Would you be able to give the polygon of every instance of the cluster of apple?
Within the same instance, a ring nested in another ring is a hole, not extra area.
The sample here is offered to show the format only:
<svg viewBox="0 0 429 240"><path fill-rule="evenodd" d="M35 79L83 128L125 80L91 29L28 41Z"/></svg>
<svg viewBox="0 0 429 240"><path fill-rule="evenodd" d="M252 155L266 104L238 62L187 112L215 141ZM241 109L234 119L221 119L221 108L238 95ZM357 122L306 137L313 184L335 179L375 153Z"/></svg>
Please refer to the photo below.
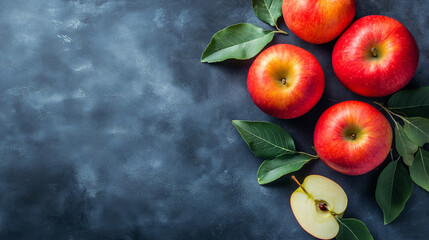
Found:
<svg viewBox="0 0 429 240"><path fill-rule="evenodd" d="M344 31L336 43L332 55L332 64L336 75L343 85L352 91L363 96L374 97L386 96L399 90L409 82L417 69L419 54L416 42L406 27L393 18L377 15L368 16L358 19L347 28L354 17L356 9L355 0L331 1L306 1L289 0L283 2L283 14L287 27L304 41L320 44L333 40ZM316 151L321 160L336 171L351 175L360 175L370 171L382 163L389 153L392 142L392 130L388 121L378 110L366 103L358 101L346 101L335 105L325 111L319 119L314 132L314 142ZM278 118L289 119L301 116L314 107L323 94L325 81L323 70L315 57L307 51L296 46L285 44L278 44L265 49L255 60L249 70L247 81L249 93L255 104L264 112Z"/></svg>
<svg viewBox="0 0 429 240"><path fill-rule="evenodd" d="M283 16L287 26L293 33L306 42L317 44L325 43L333 40L343 33L336 42L332 55L332 63L335 74L342 84L350 90L363 96L372 97L386 96L399 90L409 82L416 72L419 56L417 44L413 37L406 27L393 18L377 15L367 16L359 19L349 26L353 19L356 11L355 0L329 1L319 1L289 0L282 3ZM317 122L314 133L315 150L322 161L333 169L344 174L357 175L367 173L381 164L389 153L392 145L392 130L388 121L378 110L366 103L358 101L346 101L332 106L323 113ZM247 81L249 93L255 104L264 112L278 118L289 119L301 116L315 106L323 94L325 81L323 70L315 57L307 51L296 46L285 44L279 44L268 48L257 57L250 68ZM317 238L328 239L335 237L339 233L338 216L342 216L347 204L347 196L339 185L321 176L312 175L306 178L304 182L291 196L291 208L300 225L308 232Z"/></svg>
<svg viewBox="0 0 429 240"><path fill-rule="evenodd" d="M356 12L356 0L252 0L252 6L259 19L276 28L277 31L264 30L254 25L246 23L235 24L216 33L202 55L201 62L217 62L229 59L248 59L253 57L271 41L275 33L288 34L278 28L277 19L283 15L286 24L293 33L304 41L315 44L327 43L340 36L335 44L332 55L332 66L337 77L344 86L355 93L368 97L378 97L390 95L404 87L413 77L417 69L419 54L417 43L406 27L395 19L379 15L366 16L352 23ZM345 101L330 107L319 118L314 131L314 143L317 156L296 151L291 137L279 127L268 123L244 121L232 121L255 155L267 159L258 170L258 183L265 184L291 172L299 170L308 161L319 158L328 166L341 173L351 175L359 175L367 173L381 164L389 153L391 148L393 135L391 126L385 117L377 109L366 103L358 101ZM255 104L264 112L277 118L290 119L302 116L315 106L323 94L325 81L323 69L315 57L307 51L299 47L287 44L278 44L268 48L258 55L249 69L247 84L250 95ZM321 239L373 239L367 228L361 221L354 219L341 219L347 206L347 196L342 188L331 180L319 175L310 175L304 181L302 185L293 177L300 187L292 194L290 201L292 210L299 224L310 234ZM412 158L415 151L407 157Z"/></svg>

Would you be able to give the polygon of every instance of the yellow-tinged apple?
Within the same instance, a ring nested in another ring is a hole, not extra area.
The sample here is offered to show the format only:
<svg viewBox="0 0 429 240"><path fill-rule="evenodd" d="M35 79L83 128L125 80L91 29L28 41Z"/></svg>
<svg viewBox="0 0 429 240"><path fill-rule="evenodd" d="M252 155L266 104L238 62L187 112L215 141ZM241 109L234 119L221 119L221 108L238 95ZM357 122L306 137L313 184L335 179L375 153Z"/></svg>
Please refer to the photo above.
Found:
<svg viewBox="0 0 429 240"><path fill-rule="evenodd" d="M326 43L334 39L343 32L352 21L355 15L356 9L356 1L354 0L283 0L282 10L284 19L287 26L293 33L304 41L316 44Z"/></svg>
<svg viewBox="0 0 429 240"><path fill-rule="evenodd" d="M250 96L256 105L264 112L277 118L288 119L296 118L306 113L316 105L323 93L325 84L325 80L323 70L316 58L309 52L299 47L288 44L277 44L266 49L258 56L250 67L247 80L247 84Z"/></svg>
<svg viewBox="0 0 429 240"><path fill-rule="evenodd" d="M300 186L291 196L290 202L293 213L298 222L305 231L317 238L322 239L332 239L339 233L339 225L336 219L336 215L341 218L347 206L347 196L342 187L335 182L325 177L318 175L308 175L302 184L302 186L294 176L292 177Z"/></svg>

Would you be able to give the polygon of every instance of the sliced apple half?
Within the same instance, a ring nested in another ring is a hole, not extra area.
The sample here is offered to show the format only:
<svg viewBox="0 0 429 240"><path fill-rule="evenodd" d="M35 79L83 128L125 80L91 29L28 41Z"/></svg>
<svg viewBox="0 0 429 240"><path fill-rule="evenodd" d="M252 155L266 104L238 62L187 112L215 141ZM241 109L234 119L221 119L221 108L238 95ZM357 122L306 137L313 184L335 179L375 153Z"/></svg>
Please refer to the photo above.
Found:
<svg viewBox="0 0 429 240"><path fill-rule="evenodd" d="M318 175L308 175L302 184L299 183L294 176L292 177L300 186L291 196L290 202L293 213L298 222L305 231L317 238L322 239L333 239L338 233L339 229L339 225L335 217L337 216L342 217L348 202L347 196L342 187L335 182L325 177Z"/></svg>

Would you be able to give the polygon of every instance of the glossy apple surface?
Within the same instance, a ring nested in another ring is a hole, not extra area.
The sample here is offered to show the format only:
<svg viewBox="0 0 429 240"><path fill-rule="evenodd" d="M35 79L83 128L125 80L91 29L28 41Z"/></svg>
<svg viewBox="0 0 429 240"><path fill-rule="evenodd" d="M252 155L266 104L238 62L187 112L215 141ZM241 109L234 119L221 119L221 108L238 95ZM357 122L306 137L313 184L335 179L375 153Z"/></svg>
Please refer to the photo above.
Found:
<svg viewBox="0 0 429 240"><path fill-rule="evenodd" d="M255 104L264 112L277 118L288 119L299 117L309 111L319 100L323 93L325 81L323 71L320 65L314 56L306 50L292 45L284 44L280 44L269 47L258 56L250 67L247 80L247 84L250 95Z"/></svg>
<svg viewBox="0 0 429 240"><path fill-rule="evenodd" d="M355 0L285 0L283 2L282 9L285 22L289 29L297 36L303 40L310 43L319 44L328 42L334 39L341 34L352 21L356 11L356 5Z"/></svg>
<svg viewBox="0 0 429 240"><path fill-rule="evenodd" d="M373 97L385 96L394 93L403 87L411 80L415 73L418 65L419 56L418 47L415 40L407 28L398 21L392 18L384 16L375 15L364 17L353 23L340 37L335 45L332 56L333 69L337 77L347 88L356 93L364 96Z"/></svg>
<svg viewBox="0 0 429 240"><path fill-rule="evenodd" d="M293 213L298 222L305 231L317 238L322 239L333 239L338 233L339 229L339 225L334 215L342 216L347 206L348 200L345 192L337 183L325 177L318 175L311 175L306 177L301 187L300 187L291 195L290 202Z"/></svg>
<svg viewBox="0 0 429 240"><path fill-rule="evenodd" d="M346 101L337 104L327 109L320 117L315 127L314 138L315 149L318 155L323 162L333 169L341 173L349 175L358 175L366 173L372 170L381 164L389 153L391 148L392 140L392 130L390 125L386 118L377 109L366 103L358 101Z"/></svg>

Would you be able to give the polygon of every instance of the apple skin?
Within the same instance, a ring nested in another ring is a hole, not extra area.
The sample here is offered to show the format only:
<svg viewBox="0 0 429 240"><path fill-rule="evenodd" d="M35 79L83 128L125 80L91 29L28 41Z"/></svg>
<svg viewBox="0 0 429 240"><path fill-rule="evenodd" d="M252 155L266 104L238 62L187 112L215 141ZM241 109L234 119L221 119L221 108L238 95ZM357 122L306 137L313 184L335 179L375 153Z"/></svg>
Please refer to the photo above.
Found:
<svg viewBox="0 0 429 240"><path fill-rule="evenodd" d="M309 52L301 48L287 44L277 44L266 49L255 59L249 70L247 81L248 90L251 97L255 104L264 112L275 117L285 119L289 119L298 117L304 114L314 107L323 94L325 82L323 71L317 59Z"/></svg>
<svg viewBox="0 0 429 240"><path fill-rule="evenodd" d="M341 173L349 175L359 175L364 174L372 170L381 164L389 153L392 145L392 130L390 125L385 116L380 113L377 109L366 103L358 101L346 101L337 104L327 109L320 117L316 125L314 133L314 139L315 149L322 161L331 168ZM356 134L353 139L353 133Z"/></svg>
<svg viewBox="0 0 429 240"><path fill-rule="evenodd" d="M334 71L339 80L349 89L358 94L369 97L379 97L388 95L397 91L406 85L413 77L417 69L419 57L419 53L417 43L407 28L398 21L389 17L377 15L362 17L355 22L343 33L335 44L332 56L332 62ZM375 48L377 57L372 56L371 48Z"/></svg>
<svg viewBox="0 0 429 240"><path fill-rule="evenodd" d="M310 43L319 44L331 41L340 35L352 21L355 15L356 9L356 5L355 0L285 0L283 2L282 9L285 22L288 28L297 36L303 40Z"/></svg>

